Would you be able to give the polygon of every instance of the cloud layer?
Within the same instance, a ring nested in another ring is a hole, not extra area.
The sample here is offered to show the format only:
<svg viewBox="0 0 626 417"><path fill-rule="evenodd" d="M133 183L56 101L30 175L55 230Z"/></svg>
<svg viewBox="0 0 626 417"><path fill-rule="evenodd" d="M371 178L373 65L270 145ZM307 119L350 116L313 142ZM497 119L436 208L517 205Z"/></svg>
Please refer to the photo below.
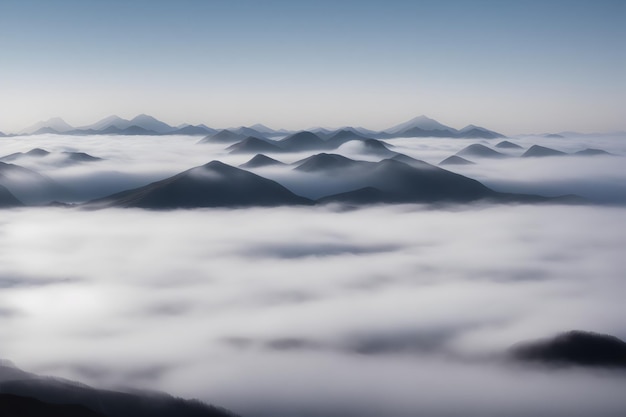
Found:
<svg viewBox="0 0 626 417"><path fill-rule="evenodd" d="M381 206L350 210L337 206L292 208L150 212L134 209L90 211L54 208L4 210L0 225L0 355L28 370L68 377L99 386L127 386L157 389L218 404L248 416L444 416L459 415L618 416L623 412L626 375L617 372L527 367L509 362L503 353L514 343L573 329L605 332L626 339L623 317L625 225L623 156L485 160L458 170L500 190L560 194L574 192L612 205L569 206L479 205L428 207L413 205ZM54 151L81 151L106 160L68 167L30 162L26 166L52 178L84 200L165 177L217 158L236 166L253 155L227 155L220 146L200 146L193 138L43 137L7 138L2 144L2 155L39 147ZM439 139L396 139L394 150L435 164L474 141ZM625 156L626 149L620 139L541 139L543 145L570 152L594 146ZM327 192L315 176L293 175L290 167L261 171L301 194ZM282 154L276 158L291 164L307 155ZM346 146L339 151L354 158L369 158ZM526 147L541 140L529 137L514 140Z"/></svg>
<svg viewBox="0 0 626 417"><path fill-rule="evenodd" d="M625 404L618 392L626 386L625 375L565 370L525 369L506 363L501 354L514 343L577 327L626 337L623 316L623 250L626 240L618 225L626 223L626 212L621 208L493 206L432 210L417 206L395 206L346 211L315 208L180 211L156 213L133 210L86 211L55 209L24 209L5 212L0 228L1 324L2 355L33 371L67 376L98 385L128 385L162 389L180 395L198 397L249 415L291 415L301 409L312 415L450 415L463 411L470 415L526 414L545 415L584 415L599 409L614 416Z"/></svg>

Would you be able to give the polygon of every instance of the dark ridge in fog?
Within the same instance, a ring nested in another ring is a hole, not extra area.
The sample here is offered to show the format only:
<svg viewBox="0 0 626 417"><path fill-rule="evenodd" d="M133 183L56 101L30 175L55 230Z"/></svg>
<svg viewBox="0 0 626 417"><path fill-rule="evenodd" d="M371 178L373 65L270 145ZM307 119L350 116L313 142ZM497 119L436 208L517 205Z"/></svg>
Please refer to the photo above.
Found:
<svg viewBox="0 0 626 417"><path fill-rule="evenodd" d="M284 163L269 157L263 154L257 154L251 159L245 163L238 165L242 168L256 168L270 166L280 166L287 165Z"/></svg>
<svg viewBox="0 0 626 417"><path fill-rule="evenodd" d="M338 201L350 203L392 203L415 202L427 203L441 201L447 201L466 202L496 196L495 192L477 181L451 172L426 163L419 165L411 165L391 159L387 159L377 163L367 163L353 175L359 179L361 186L353 191L346 192L322 198L320 202L327 202Z"/></svg>
<svg viewBox="0 0 626 417"><path fill-rule="evenodd" d="M456 155L453 155L449 157L440 162L439 165L474 165L475 163L466 159Z"/></svg>
<svg viewBox="0 0 626 417"><path fill-rule="evenodd" d="M626 343L618 338L610 335L576 330L560 334L553 338L521 343L512 347L510 353L515 360L530 361L559 365L571 365L626 368Z"/></svg>
<svg viewBox="0 0 626 417"><path fill-rule="evenodd" d="M333 147L335 148L340 146L343 144L352 140L366 140L371 139L354 131L346 129L342 129L333 134L326 139L326 143L329 147Z"/></svg>
<svg viewBox="0 0 626 417"><path fill-rule="evenodd" d="M533 145L525 152L520 157L540 157L559 156L563 156L568 155L564 152L563 152L549 148L538 145Z"/></svg>
<svg viewBox="0 0 626 417"><path fill-rule="evenodd" d="M374 165L375 164L362 161L356 161L338 154L334 154L320 153L296 162L292 165L296 165L295 170L306 172L322 172L332 170L345 169L358 166L367 167Z"/></svg>
<svg viewBox="0 0 626 417"><path fill-rule="evenodd" d="M455 154L458 156L471 156L483 158L505 158L508 156L481 144L471 144Z"/></svg>
<svg viewBox="0 0 626 417"><path fill-rule="evenodd" d="M504 140L495 145L496 148L507 149L524 149L523 147L510 141Z"/></svg>
<svg viewBox="0 0 626 417"><path fill-rule="evenodd" d="M390 158L389 159L404 163L408 165L413 166L417 168L425 168L431 166L431 165L424 161L416 159L404 154L398 153L396 155Z"/></svg>
<svg viewBox="0 0 626 417"><path fill-rule="evenodd" d="M104 414L98 413L82 405L70 404L56 404L40 401L34 398L21 396L10 394L0 394L0 414L4 417L98 417L106 417Z"/></svg>
<svg viewBox="0 0 626 417"><path fill-rule="evenodd" d="M390 150L387 144L379 140L375 139L366 139L361 142L366 153L379 156L386 157L391 157L397 154L395 152Z"/></svg>
<svg viewBox="0 0 626 417"><path fill-rule="evenodd" d="M233 154L242 153L272 153L283 152L283 149L272 141L266 140L251 136L226 148L229 152Z"/></svg>
<svg viewBox="0 0 626 417"><path fill-rule="evenodd" d="M324 149L327 145L320 137L309 131L302 131L289 136L277 143L284 149L293 152L298 152L303 151Z"/></svg>
<svg viewBox="0 0 626 417"><path fill-rule="evenodd" d="M77 382L51 377L43 377L20 370L9 363L0 361L0 410L3 416L12 416L21 417L25 416L42 417L46 416L89 417L105 416L110 417L237 417L228 410L205 404L197 400L186 400L158 392L123 392L97 389ZM19 407L25 414L8 414L8 410Z"/></svg>
<svg viewBox="0 0 626 417"><path fill-rule="evenodd" d="M166 209L212 207L239 207L262 206L299 205L313 204L310 200L296 195L278 183L241 169L230 166L218 161L212 161L202 166L190 169L174 176L145 186L115 194L111 196L89 202L85 206L94 208L115 207L133 207L153 209Z"/></svg>

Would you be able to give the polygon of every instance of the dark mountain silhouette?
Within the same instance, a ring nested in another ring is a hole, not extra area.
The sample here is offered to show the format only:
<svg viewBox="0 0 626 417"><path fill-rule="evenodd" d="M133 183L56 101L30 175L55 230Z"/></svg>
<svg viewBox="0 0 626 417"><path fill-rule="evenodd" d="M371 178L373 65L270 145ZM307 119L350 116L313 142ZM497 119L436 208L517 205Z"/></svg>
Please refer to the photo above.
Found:
<svg viewBox="0 0 626 417"><path fill-rule="evenodd" d="M323 149L328 145L320 137L309 131L303 131L293 134L278 142L279 146L288 151L295 152L313 150L319 150Z"/></svg>
<svg viewBox="0 0 626 417"><path fill-rule="evenodd" d="M294 170L306 172L326 172L331 170L346 169L365 164L369 165L369 163L362 161L356 161L341 155L334 154L320 153L296 162L292 165L296 165Z"/></svg>
<svg viewBox="0 0 626 417"><path fill-rule="evenodd" d="M375 155L383 157L391 157L396 155L397 153L389 149L387 144L379 140L375 139L360 140L363 146L364 153Z"/></svg>
<svg viewBox="0 0 626 417"><path fill-rule="evenodd" d="M198 142L199 144L206 143L234 143L245 139L246 136L231 131L226 129L225 129L213 134L207 136Z"/></svg>
<svg viewBox="0 0 626 417"><path fill-rule="evenodd" d="M480 138L487 139L504 138L505 136L497 132L486 129L478 126L473 125L469 125L464 128L458 131L456 137L463 138Z"/></svg>
<svg viewBox="0 0 626 417"><path fill-rule="evenodd" d="M583 150L575 152L574 155L587 156L593 156L610 155L614 155L606 151L599 149L588 148Z"/></svg>
<svg viewBox="0 0 626 417"><path fill-rule="evenodd" d="M543 137L550 138L563 138L565 137L559 134L546 134L542 136L545 136Z"/></svg>
<svg viewBox="0 0 626 417"><path fill-rule="evenodd" d="M34 398L19 396L11 394L0 394L0 414L4 417L102 417L106 417L104 414L98 413L82 405L70 404L56 404L40 401Z"/></svg>
<svg viewBox="0 0 626 417"><path fill-rule="evenodd" d="M336 194L318 199L318 202L323 204L328 203L339 203L355 205L364 205L391 202L393 196L381 190L371 186L368 186L354 190Z"/></svg>
<svg viewBox="0 0 626 417"><path fill-rule="evenodd" d="M494 191L475 180L403 155L396 155L396 157L378 162L352 161L350 169L334 168L334 175L345 180L351 185L353 190L322 197L317 200L322 203L339 202L354 204L401 203L462 203L482 200L499 203L538 203L547 202L580 203L580 199L571 196L550 198L534 195L503 193ZM395 159L409 159L407 164Z"/></svg>
<svg viewBox="0 0 626 417"><path fill-rule="evenodd" d="M521 343L512 347L509 352L512 357L518 360L541 362L548 364L611 367L626 369L626 343L618 338L610 335L576 330L560 334L552 338Z"/></svg>
<svg viewBox="0 0 626 417"><path fill-rule="evenodd" d="M464 156L484 158L505 158L508 156L481 144L471 144L457 153L456 156Z"/></svg>
<svg viewBox="0 0 626 417"><path fill-rule="evenodd" d="M274 141L266 140L261 139L256 137L247 137L247 138L226 148L231 153L246 153L250 154L263 153L270 153L283 152L283 148L279 147Z"/></svg>
<svg viewBox="0 0 626 417"><path fill-rule="evenodd" d="M326 140L326 143L329 149L333 149L338 147L347 142L354 140L364 140L372 139L362 135L355 131L346 129L343 129L331 134Z"/></svg>
<svg viewBox="0 0 626 417"><path fill-rule="evenodd" d="M496 148L507 149L523 149L523 147L519 145L506 140L504 140L495 145Z"/></svg>
<svg viewBox="0 0 626 417"><path fill-rule="evenodd" d="M477 181L417 160L420 164L411 165L392 159L387 159L376 163L360 162L360 169L353 173L354 178L359 180L361 186L352 191L338 194L320 199L321 202L331 202L338 201L356 204L421 202L426 203L444 201L466 202L496 196L496 193Z"/></svg>
<svg viewBox="0 0 626 417"><path fill-rule="evenodd" d="M31 417L155 417L236 417L229 411L194 400L186 400L163 393L149 392L134 392L130 393L97 389L77 382L51 377L43 377L24 372L5 363L0 365L0 416ZM17 408L22 414L8 414Z"/></svg>
<svg viewBox="0 0 626 417"><path fill-rule="evenodd" d="M263 154L257 154L251 159L245 163L240 165L241 168L257 168L269 166L281 166L286 165L284 163L269 157Z"/></svg>
<svg viewBox="0 0 626 417"><path fill-rule="evenodd" d="M532 145L523 155L522 153L521 157L540 157L559 156L563 156L568 155L564 152L563 152L549 148L538 145Z"/></svg>
<svg viewBox="0 0 626 417"><path fill-rule="evenodd" d="M475 164L475 163L466 159L456 155L453 155L449 157L440 162L439 165L471 165Z"/></svg>
<svg viewBox="0 0 626 417"><path fill-rule="evenodd" d="M18 207L23 206L23 203L16 198L7 188L0 184L0 208L5 208Z"/></svg>
<svg viewBox="0 0 626 417"><path fill-rule="evenodd" d="M66 156L69 160L76 162L94 162L103 160L102 158L96 157L93 156L83 152L75 152L63 151L62 154Z"/></svg>
<svg viewBox="0 0 626 417"><path fill-rule="evenodd" d="M119 193L87 203L87 207L101 208L106 207L135 207L153 209L166 209L212 207L237 207L260 206L300 205L313 204L310 200L296 195L278 183L241 169L230 166L218 161L213 161L204 165L188 170L169 178L138 188Z"/></svg>
<svg viewBox="0 0 626 417"><path fill-rule="evenodd" d="M401 162L405 163L405 164L419 168L423 168L425 167L432 166L431 165L424 161L416 159L404 154L400 153L395 153L397 154L392 157L388 159L390 159Z"/></svg>
<svg viewBox="0 0 626 417"><path fill-rule="evenodd" d="M0 137L7 137L7 135L3 132L0 131Z"/></svg>

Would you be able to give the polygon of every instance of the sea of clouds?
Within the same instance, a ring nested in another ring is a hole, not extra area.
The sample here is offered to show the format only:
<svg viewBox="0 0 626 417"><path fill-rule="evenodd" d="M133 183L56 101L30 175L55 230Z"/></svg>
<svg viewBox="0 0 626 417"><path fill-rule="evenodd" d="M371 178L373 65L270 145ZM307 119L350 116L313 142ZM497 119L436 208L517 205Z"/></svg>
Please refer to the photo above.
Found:
<svg viewBox="0 0 626 417"><path fill-rule="evenodd" d="M295 208L207 209L158 212L129 209L87 210L43 207L3 210L0 222L0 355L27 370L70 378L101 387L130 387L161 390L218 404L247 416L549 416L621 416L625 408L626 373L614 371L530 366L508 361L505 351L514 343L576 329L609 333L626 340L623 300L626 289L623 254L626 247L623 156L486 161L458 170L502 191L546 192L547 196L575 192L603 203L587 205L472 205L433 207L416 205L379 206L350 210L337 206ZM221 145L195 146L196 139L185 137L60 137L51 135L8 139L1 146L2 154L38 148L87 152L107 160L73 167L56 166L33 160L23 165L46 174L86 199L158 179L215 159L237 165L253 155L227 155ZM394 149L435 164L473 141L438 139L396 139ZM534 142L568 152L598 147L619 155L626 154L623 140L522 138L514 142L527 146ZM291 179L292 190L311 193L311 181ZM306 155L290 154L274 157L289 163ZM286 169L274 172L276 178L288 178Z"/></svg>

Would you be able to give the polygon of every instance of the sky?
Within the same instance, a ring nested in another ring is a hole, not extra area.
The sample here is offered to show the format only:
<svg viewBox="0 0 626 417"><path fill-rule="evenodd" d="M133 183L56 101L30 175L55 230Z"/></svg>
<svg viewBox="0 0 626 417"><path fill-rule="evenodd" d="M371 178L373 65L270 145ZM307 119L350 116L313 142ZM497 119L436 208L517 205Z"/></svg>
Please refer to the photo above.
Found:
<svg viewBox="0 0 626 417"><path fill-rule="evenodd" d="M572 130L584 132L626 130L626 2L622 1L382 1L195 1L2 0L0 4L0 131L16 132L38 121L60 116L73 125L84 125L113 114L128 118L144 112L171 124L188 123L224 127L262 123L277 128L300 129L316 126L358 125L373 129L384 129L423 113L457 129L471 123L509 134Z"/></svg>

